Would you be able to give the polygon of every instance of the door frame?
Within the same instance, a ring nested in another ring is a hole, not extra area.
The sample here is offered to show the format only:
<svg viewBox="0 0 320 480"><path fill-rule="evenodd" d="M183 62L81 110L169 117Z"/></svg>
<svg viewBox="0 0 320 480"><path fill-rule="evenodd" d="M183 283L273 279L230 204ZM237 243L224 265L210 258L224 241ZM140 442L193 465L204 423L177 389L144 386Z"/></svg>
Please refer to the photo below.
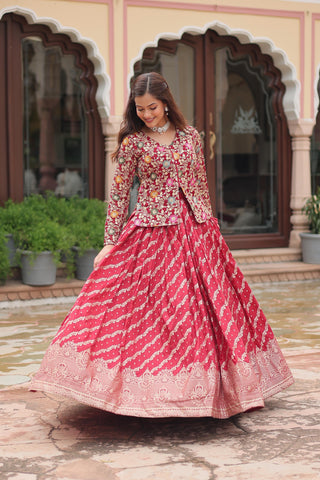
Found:
<svg viewBox="0 0 320 480"><path fill-rule="evenodd" d="M1 141L6 147L6 155L0 157L0 169L6 174L1 176L0 203L5 202L9 197L15 201L23 201L23 195L23 94L21 81L22 73L21 39L31 36L40 37L45 47L59 46L64 54L74 55L76 66L82 70L81 81L86 85L84 100L88 124L88 158L89 196L104 200L104 172L105 168L104 155L104 140L102 130L102 125L96 101L96 95L98 83L94 75L94 65L88 58L87 51L83 45L74 42L64 33L53 33L48 26L41 24L29 24L23 16L13 13L7 13L0 20L0 35L3 35L3 41L0 41L0 65L5 65L3 71L7 73L1 78L0 91L5 101L0 113Z"/></svg>
<svg viewBox="0 0 320 480"><path fill-rule="evenodd" d="M205 147L205 158L210 159L210 131L214 129L211 105L214 109L214 97L212 85L214 79L210 77L210 68L213 72L213 56L211 52L210 44L214 44L215 49L223 47L229 48L234 58L249 57L253 68L259 68L261 73L267 80L268 88L273 91L271 100L276 126L277 183L278 227L278 232L261 234L241 234L233 235L223 234L230 248L237 249L252 248L287 247L289 242L290 226L290 202L291 180L291 141L285 113L283 107L283 99L285 92L285 87L281 80L281 73L274 65L271 57L262 53L259 46L254 44L241 44L237 38L225 35L221 36L212 30L208 30L203 36L205 56L205 86L204 95L205 100L204 107L206 140ZM216 186L216 170L207 159L208 169ZM215 197L214 191L210 198ZM215 213L215 198L213 208Z"/></svg>

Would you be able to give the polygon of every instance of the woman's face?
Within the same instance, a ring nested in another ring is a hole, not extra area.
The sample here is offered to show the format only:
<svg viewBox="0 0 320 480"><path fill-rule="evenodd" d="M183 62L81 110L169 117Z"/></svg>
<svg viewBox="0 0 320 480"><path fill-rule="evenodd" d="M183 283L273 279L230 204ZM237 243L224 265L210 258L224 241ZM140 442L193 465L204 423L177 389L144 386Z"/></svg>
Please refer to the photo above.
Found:
<svg viewBox="0 0 320 480"><path fill-rule="evenodd" d="M157 99L153 96L147 93L142 96L135 97L136 112L138 117L143 121L148 128L158 127L162 127L167 121L167 117L165 113L165 105L162 101Z"/></svg>

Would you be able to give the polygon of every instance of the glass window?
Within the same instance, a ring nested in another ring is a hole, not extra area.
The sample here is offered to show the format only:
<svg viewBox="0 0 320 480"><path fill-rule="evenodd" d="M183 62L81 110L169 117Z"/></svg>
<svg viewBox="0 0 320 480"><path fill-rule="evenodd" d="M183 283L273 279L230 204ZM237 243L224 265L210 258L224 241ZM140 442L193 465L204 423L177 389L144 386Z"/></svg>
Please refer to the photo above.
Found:
<svg viewBox="0 0 320 480"><path fill-rule="evenodd" d="M174 48L174 53L154 50L151 58L142 58L139 70L136 75L153 71L160 73L167 80L175 100L181 110L189 123L193 126L195 117L194 96L195 83L194 60L195 53L193 47L180 43Z"/></svg>
<svg viewBox="0 0 320 480"><path fill-rule="evenodd" d="M87 138L88 134L87 119L84 109L84 103L85 83L79 80L83 73L76 65L76 56L64 54L59 46L45 47L40 37L33 36L22 39L23 85L23 148L24 170L24 195L29 195L33 193L43 193L48 190L54 191L58 195L68 197L73 195L88 196L88 151Z"/></svg>
<svg viewBox="0 0 320 480"><path fill-rule="evenodd" d="M187 45L181 43L178 44L175 56L169 55L161 52L159 56L162 67L161 72L164 77L167 80L175 100L181 109L189 124L193 125L195 120L194 103L194 90L195 86L194 71L194 49Z"/></svg>
<svg viewBox="0 0 320 480"><path fill-rule="evenodd" d="M215 129L216 141L215 146L217 215L223 233L231 234L264 233L277 231L277 170L275 150L275 135L276 129L272 112L271 97L268 93L263 74L259 70L251 67L249 56L235 59L228 48L220 48L215 51L214 69L215 73Z"/></svg>

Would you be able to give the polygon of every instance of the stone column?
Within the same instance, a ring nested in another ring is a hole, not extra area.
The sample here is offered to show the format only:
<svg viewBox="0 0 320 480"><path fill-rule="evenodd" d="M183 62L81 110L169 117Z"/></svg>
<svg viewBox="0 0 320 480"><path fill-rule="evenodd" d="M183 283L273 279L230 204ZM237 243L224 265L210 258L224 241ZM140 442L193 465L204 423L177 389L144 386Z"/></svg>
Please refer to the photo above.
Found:
<svg viewBox="0 0 320 480"><path fill-rule="evenodd" d="M290 134L292 138L292 170L291 193L290 206L292 210L292 214L290 218L292 225L292 230L290 234L289 247L300 247L301 243L299 232L308 231L308 224L307 217L301 211L306 199L311 195L311 179L310 156L310 139L315 121L312 119L297 119L288 121Z"/></svg>
<svg viewBox="0 0 320 480"><path fill-rule="evenodd" d="M108 200L112 181L115 169L116 164L111 160L111 153L115 150L117 143L117 138L120 127L120 124L122 120L122 116L111 116L107 119L103 119L102 122L103 133L105 137L105 192L106 200Z"/></svg>

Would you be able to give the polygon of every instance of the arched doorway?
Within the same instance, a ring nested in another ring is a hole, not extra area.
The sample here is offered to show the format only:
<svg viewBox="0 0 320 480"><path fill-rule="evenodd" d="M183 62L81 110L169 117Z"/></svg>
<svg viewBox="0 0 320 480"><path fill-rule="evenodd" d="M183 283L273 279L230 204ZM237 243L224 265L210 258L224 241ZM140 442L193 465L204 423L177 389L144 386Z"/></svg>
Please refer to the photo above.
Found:
<svg viewBox="0 0 320 480"><path fill-rule="evenodd" d="M94 68L83 46L70 40L69 36L62 34L53 34L48 26L37 24L28 24L24 17L10 13L3 16L0 22L0 62L2 74L0 80L0 95L4 100L0 107L0 143L2 147L0 157L0 201L4 202L8 197L18 201L30 193L42 193L46 190L52 190L61 195L67 196L76 194L104 199L104 145L100 118L97 110L96 99L97 84L94 74Z"/></svg>
<svg viewBox="0 0 320 480"><path fill-rule="evenodd" d="M289 237L291 160L291 149L286 117L282 106L285 87L281 81L281 73L274 65L271 57L262 53L258 46L250 44L243 45L235 37L219 34L209 29L204 35L192 35L185 33L179 41L160 40L157 47L145 49L142 59L135 64L135 75L146 71L157 70L167 78L177 100L189 122L195 126L203 136L209 185L214 213L218 217L221 229L230 247L235 248L259 248L287 246Z"/></svg>

